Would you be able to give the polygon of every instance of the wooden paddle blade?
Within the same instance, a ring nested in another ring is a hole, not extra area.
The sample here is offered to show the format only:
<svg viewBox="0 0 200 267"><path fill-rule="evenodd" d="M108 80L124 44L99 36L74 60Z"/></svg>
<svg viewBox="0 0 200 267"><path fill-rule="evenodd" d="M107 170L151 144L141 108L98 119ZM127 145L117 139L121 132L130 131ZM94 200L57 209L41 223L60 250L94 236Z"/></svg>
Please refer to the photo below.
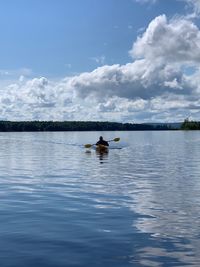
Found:
<svg viewBox="0 0 200 267"><path fill-rule="evenodd" d="M117 142L120 141L120 138L115 138L113 141Z"/></svg>
<svg viewBox="0 0 200 267"><path fill-rule="evenodd" d="M87 144L86 143L85 148L89 148L93 146L91 144Z"/></svg>

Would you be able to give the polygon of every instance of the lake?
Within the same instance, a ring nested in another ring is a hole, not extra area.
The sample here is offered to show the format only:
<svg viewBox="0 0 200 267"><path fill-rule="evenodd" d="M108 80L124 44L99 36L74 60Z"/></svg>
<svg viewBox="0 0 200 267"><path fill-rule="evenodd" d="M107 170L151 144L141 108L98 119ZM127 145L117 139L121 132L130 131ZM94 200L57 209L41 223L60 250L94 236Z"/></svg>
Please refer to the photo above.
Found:
<svg viewBox="0 0 200 267"><path fill-rule="evenodd" d="M0 267L57 267L76 266L85 267L104 266L114 267L145 266L149 267L166 266L200 266L200 131L176 131L150 132L60 132L0 133ZM107 139L120 137L121 141L117 143L111 141L109 153L99 154L94 149L86 150L83 144L90 143L95 143L101 134Z"/></svg>

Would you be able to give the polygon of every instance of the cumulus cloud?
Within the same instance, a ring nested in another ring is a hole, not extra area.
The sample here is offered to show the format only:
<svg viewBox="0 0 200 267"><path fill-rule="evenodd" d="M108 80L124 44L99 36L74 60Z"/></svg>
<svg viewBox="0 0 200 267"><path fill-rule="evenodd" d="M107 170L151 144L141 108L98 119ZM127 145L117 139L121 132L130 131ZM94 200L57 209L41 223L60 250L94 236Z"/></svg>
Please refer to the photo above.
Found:
<svg viewBox="0 0 200 267"><path fill-rule="evenodd" d="M184 17L174 18L169 21L165 15L161 15L152 20L144 32L137 38L129 52L132 58L131 62L124 65L116 64L111 66L105 65L95 69L91 72L87 72L71 77L67 77L57 81L51 81L44 77L31 79L26 79L22 74L16 82L1 88L0 103L1 119L20 120L104 120L129 121L157 121L162 120L167 121L180 120L191 114L196 119L200 114L200 32L198 27L190 20Z"/></svg>
<svg viewBox="0 0 200 267"><path fill-rule="evenodd" d="M138 37L130 52L134 62L123 65L102 66L89 73L84 73L73 77L67 81L68 87L72 88L78 97L83 98L92 97L98 99L98 101L105 101L106 98L110 98L115 96L123 98L132 99L138 98L147 99L168 93L179 94L189 94L193 93L194 89L191 82L192 79L183 72L183 67L198 66L200 61L200 32L197 26L192 22L185 19L174 19L169 22L164 14L154 19L150 24L142 36Z"/></svg>
<svg viewBox="0 0 200 267"><path fill-rule="evenodd" d="M155 117L155 113L159 113L157 107L155 110L155 100L162 104L156 106L163 112L163 106L171 113L177 111L182 114L184 109L189 109L194 101L199 98L199 74L200 52L200 32L198 27L191 21L185 18L179 18L168 20L164 14L155 18L149 25L143 35L139 36L130 51L130 54L134 61L125 65L102 66L89 73L83 73L68 80L68 87L72 88L78 98L89 98L100 102L99 111L103 113L114 111L128 115L126 111L122 112L122 109L127 110L134 113L138 112L132 108L132 112L130 106L135 106L138 100L143 102L142 108L153 112ZM199 105L197 100L194 105L198 114ZM193 73L188 73L182 70L193 69ZM119 112L118 106L123 106ZM117 101L118 105L116 105L116 98L121 99ZM162 105L163 101L166 105Z"/></svg>
<svg viewBox="0 0 200 267"><path fill-rule="evenodd" d="M71 78L68 82L68 87L73 88L73 89L78 97L83 98L92 97L96 99L100 102L110 97L117 96L122 98L133 99L137 98L148 99L167 92L176 93L189 93L187 87L187 82L183 74L180 69L168 65L166 66L159 62L152 62L143 58L142 60L137 60L132 63L120 66L121 65L105 66L98 68L90 73L84 73L78 76ZM174 87L168 85L175 81L176 79L176 86Z"/></svg>
<svg viewBox="0 0 200 267"><path fill-rule="evenodd" d="M149 25L146 31L142 36L137 38L137 41L133 45L133 47L130 53L133 58L146 58L152 60L156 60L163 61L163 63L169 62L186 63L200 63L200 32L197 26L193 23L185 19L175 19L169 22L164 14L154 19Z"/></svg>

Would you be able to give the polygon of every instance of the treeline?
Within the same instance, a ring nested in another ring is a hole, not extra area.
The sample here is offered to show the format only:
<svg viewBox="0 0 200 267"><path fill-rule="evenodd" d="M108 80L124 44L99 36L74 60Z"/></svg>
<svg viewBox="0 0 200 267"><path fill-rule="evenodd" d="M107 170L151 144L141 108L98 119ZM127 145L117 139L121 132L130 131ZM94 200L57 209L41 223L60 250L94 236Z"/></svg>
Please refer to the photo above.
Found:
<svg viewBox="0 0 200 267"><path fill-rule="evenodd" d="M190 121L189 119L185 119L181 126L181 130L200 130L200 122L196 121Z"/></svg>
<svg viewBox="0 0 200 267"><path fill-rule="evenodd" d="M141 124L123 123L111 122L77 121L21 121L0 121L0 132L12 132L19 131L17 132L28 131L117 131L115 130L122 131L137 131L142 130L140 131L151 130L171 130L170 126L164 124L159 125Z"/></svg>

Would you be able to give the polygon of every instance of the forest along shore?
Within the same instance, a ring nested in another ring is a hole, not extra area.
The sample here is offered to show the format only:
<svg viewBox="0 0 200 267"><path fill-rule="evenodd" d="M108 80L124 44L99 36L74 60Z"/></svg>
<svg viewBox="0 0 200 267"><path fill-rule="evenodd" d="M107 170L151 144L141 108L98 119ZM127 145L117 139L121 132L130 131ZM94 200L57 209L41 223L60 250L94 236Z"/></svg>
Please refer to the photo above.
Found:
<svg viewBox="0 0 200 267"><path fill-rule="evenodd" d="M173 130L177 130L181 128L181 123L153 123L146 124L124 123L111 122L87 121L0 121L0 132L12 132L35 131L140 131Z"/></svg>

